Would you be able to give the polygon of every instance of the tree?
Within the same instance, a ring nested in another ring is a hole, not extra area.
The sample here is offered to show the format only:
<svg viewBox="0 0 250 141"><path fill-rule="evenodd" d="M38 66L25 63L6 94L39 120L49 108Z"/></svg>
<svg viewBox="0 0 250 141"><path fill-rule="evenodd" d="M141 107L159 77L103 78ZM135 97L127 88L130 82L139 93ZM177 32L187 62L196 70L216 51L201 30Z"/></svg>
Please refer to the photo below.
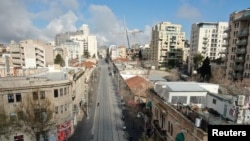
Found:
<svg viewBox="0 0 250 141"><path fill-rule="evenodd" d="M65 67L65 62L59 53L58 55L57 53L55 60L54 58L54 63L57 64L58 64L63 67L64 65Z"/></svg>
<svg viewBox="0 0 250 141"><path fill-rule="evenodd" d="M194 55L193 60L194 65L194 69L198 69L198 67L202 62L203 58L204 60L204 55L203 57L200 53L198 53Z"/></svg>
<svg viewBox="0 0 250 141"><path fill-rule="evenodd" d="M10 135L14 133L13 131L18 130L21 126L18 124L17 124L15 119L11 120L11 118L9 118L6 114L5 116L4 111L1 111L0 114L0 136L2 136L6 138L7 139L8 139Z"/></svg>
<svg viewBox="0 0 250 141"><path fill-rule="evenodd" d="M220 66L216 66L218 67L213 68L211 72L211 77L210 81L211 83L224 84L228 84L228 80L225 79L225 70Z"/></svg>
<svg viewBox="0 0 250 141"><path fill-rule="evenodd" d="M207 80L205 81L209 81L209 80L211 77L211 70L210 61L209 57L206 57L203 62L202 65L198 70L199 74L200 74L200 78L202 78L202 81Z"/></svg>
<svg viewBox="0 0 250 141"><path fill-rule="evenodd" d="M33 97L29 96L24 99L20 105L16 110L18 111L16 112L22 113L22 115L19 119L19 123L22 124L25 129L26 132L31 134L34 138L35 136L36 141L38 141L42 138L45 139L49 138L48 137L49 132L53 129L55 124L52 121L53 110L52 109L50 100L47 98L39 98L38 96L38 92L33 92Z"/></svg>

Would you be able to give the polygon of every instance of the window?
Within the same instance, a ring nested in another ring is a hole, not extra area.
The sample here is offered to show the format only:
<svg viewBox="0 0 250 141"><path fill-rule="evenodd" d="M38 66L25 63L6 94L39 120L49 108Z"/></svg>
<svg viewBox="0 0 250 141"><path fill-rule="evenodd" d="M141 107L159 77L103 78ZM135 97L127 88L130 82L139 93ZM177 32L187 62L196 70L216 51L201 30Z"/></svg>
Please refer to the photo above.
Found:
<svg viewBox="0 0 250 141"><path fill-rule="evenodd" d="M172 132L170 130L172 129L170 129L171 125L170 121L169 120L168 123L168 132Z"/></svg>
<svg viewBox="0 0 250 141"><path fill-rule="evenodd" d="M59 112L58 107L58 106L55 106L55 113L58 114L58 110Z"/></svg>
<svg viewBox="0 0 250 141"><path fill-rule="evenodd" d="M12 94L8 94L8 103L13 103L14 101L14 95Z"/></svg>
<svg viewBox="0 0 250 141"><path fill-rule="evenodd" d="M63 113L63 105L61 105L60 108L61 113Z"/></svg>
<svg viewBox="0 0 250 141"><path fill-rule="evenodd" d="M64 95L68 94L67 93L67 88L65 86L64 91Z"/></svg>
<svg viewBox="0 0 250 141"><path fill-rule="evenodd" d="M216 99L213 99L212 102L214 104L216 104Z"/></svg>
<svg viewBox="0 0 250 141"><path fill-rule="evenodd" d="M58 96L58 89L54 89L54 97L57 98Z"/></svg>
<svg viewBox="0 0 250 141"><path fill-rule="evenodd" d="M157 120L158 118L158 110L159 109L155 108L155 116Z"/></svg>
<svg viewBox="0 0 250 141"><path fill-rule="evenodd" d="M170 133L172 137L173 135L173 124L171 122Z"/></svg>
<svg viewBox="0 0 250 141"><path fill-rule="evenodd" d="M38 92L33 92L33 100L38 100Z"/></svg>
<svg viewBox="0 0 250 141"><path fill-rule="evenodd" d="M40 91L40 99L45 99L45 91Z"/></svg>
<svg viewBox="0 0 250 141"><path fill-rule="evenodd" d="M68 105L69 104L65 104L64 109L65 107L65 111L67 111Z"/></svg>
<svg viewBox="0 0 250 141"><path fill-rule="evenodd" d="M12 121L16 121L16 113L10 113L10 120Z"/></svg>
<svg viewBox="0 0 250 141"><path fill-rule="evenodd" d="M180 103L185 104L187 103L187 96L172 96L172 98L171 103L174 104Z"/></svg>
<svg viewBox="0 0 250 141"><path fill-rule="evenodd" d="M22 98L20 93L16 93L16 102L22 102Z"/></svg>
<svg viewBox="0 0 250 141"><path fill-rule="evenodd" d="M18 136L14 136L14 141L24 141L24 139L23 135L16 135Z"/></svg>
<svg viewBox="0 0 250 141"><path fill-rule="evenodd" d="M63 88L60 88L60 96L63 96Z"/></svg>
<svg viewBox="0 0 250 141"><path fill-rule="evenodd" d="M23 111L19 111L17 114L18 118L18 120L24 120L24 115Z"/></svg>
<svg viewBox="0 0 250 141"><path fill-rule="evenodd" d="M190 103L197 104L202 104L203 100L204 102L205 97L201 96L190 96Z"/></svg>
<svg viewBox="0 0 250 141"><path fill-rule="evenodd" d="M34 112L35 116L35 120L41 122L41 121L46 119L47 117L46 118L47 113L46 115L46 109L44 108L40 108L42 109L35 109Z"/></svg>

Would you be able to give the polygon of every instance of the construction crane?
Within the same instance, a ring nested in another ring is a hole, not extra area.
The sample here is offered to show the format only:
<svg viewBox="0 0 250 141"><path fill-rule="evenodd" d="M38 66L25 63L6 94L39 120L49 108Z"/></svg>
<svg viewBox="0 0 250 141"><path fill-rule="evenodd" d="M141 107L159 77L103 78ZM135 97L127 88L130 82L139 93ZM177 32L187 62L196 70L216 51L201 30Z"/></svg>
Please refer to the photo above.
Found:
<svg viewBox="0 0 250 141"><path fill-rule="evenodd" d="M136 45L136 39L135 35L138 33L144 32L141 30L131 30L133 31L128 31L128 33L131 33L133 37L134 41L134 45Z"/></svg>
<svg viewBox="0 0 250 141"><path fill-rule="evenodd" d="M132 48L130 46L129 33L132 34L134 43L135 46L136 42L136 34L139 33L144 32L141 30L134 30L128 31L126 28L125 32L113 33L114 34L126 34L126 36L128 44L128 48Z"/></svg>

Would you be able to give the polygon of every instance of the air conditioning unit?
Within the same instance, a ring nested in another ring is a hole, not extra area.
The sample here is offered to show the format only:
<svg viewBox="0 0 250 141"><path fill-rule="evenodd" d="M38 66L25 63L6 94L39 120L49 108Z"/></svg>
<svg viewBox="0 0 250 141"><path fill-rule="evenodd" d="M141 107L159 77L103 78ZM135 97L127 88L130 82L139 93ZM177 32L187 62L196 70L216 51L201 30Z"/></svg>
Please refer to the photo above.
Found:
<svg viewBox="0 0 250 141"><path fill-rule="evenodd" d="M245 96L243 95L238 95L238 99L237 102L238 100L237 104L240 106L243 106L245 101Z"/></svg>

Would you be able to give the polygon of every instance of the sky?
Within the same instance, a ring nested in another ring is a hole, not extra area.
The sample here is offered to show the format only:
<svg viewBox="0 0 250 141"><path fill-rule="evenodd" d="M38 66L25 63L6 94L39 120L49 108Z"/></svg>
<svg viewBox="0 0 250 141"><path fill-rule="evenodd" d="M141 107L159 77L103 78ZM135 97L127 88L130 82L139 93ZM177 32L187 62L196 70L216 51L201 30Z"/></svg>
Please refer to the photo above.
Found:
<svg viewBox="0 0 250 141"><path fill-rule="evenodd" d="M170 22L173 24L179 24L182 26L182 30L186 35L186 39L190 39L191 24L198 22L228 22L229 18L229 15L235 11L239 11L250 7L250 0L170 0L0 0L0 43L8 45L12 39L17 42L27 39L40 40L47 41L45 42L53 41L56 34L71 31L75 31L80 28L82 24L87 24L90 29L90 34L96 36L98 46L109 45L127 46L128 42L126 36L125 31L127 28L130 44L138 44L142 45L150 43L152 27L161 22ZM136 32L133 37L132 31L143 31L141 32Z"/></svg>

